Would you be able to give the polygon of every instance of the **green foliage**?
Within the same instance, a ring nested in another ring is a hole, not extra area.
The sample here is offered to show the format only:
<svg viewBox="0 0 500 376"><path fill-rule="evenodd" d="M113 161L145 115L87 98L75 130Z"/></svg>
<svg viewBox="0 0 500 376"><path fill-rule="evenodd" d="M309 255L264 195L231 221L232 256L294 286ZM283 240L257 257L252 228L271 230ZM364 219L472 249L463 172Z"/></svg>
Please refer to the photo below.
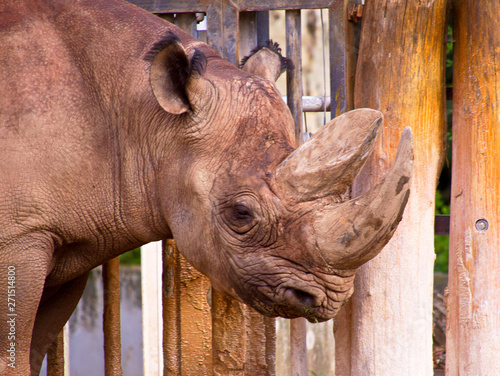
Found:
<svg viewBox="0 0 500 376"><path fill-rule="evenodd" d="M140 248L138 248L120 255L120 265L140 265L141 263L141 259Z"/></svg>
<svg viewBox="0 0 500 376"><path fill-rule="evenodd" d="M451 153L452 137L452 100L447 100L446 104L447 122L448 128L446 136L446 149L445 164L442 171L437 191L436 192L435 213L449 215L450 213L450 200L451 178L451 165L452 157ZM436 259L434 269L435 271L447 273L448 269L449 239L449 235L435 235L434 240ZM453 83L453 48L454 44L453 37L453 30L450 22L448 29L446 48L446 87L452 87Z"/></svg>
<svg viewBox="0 0 500 376"><path fill-rule="evenodd" d="M434 242L436 255L436 259L434 269L436 271L447 273L448 271L448 259L449 239L449 235L434 235ZM450 214L450 205L444 200L441 192L438 189L436 192L436 202L435 207L436 209L435 214Z"/></svg>
<svg viewBox="0 0 500 376"><path fill-rule="evenodd" d="M452 86L452 81L453 75L452 77L453 57L453 33L452 26L448 24L448 31L446 47L446 84L447 88Z"/></svg>

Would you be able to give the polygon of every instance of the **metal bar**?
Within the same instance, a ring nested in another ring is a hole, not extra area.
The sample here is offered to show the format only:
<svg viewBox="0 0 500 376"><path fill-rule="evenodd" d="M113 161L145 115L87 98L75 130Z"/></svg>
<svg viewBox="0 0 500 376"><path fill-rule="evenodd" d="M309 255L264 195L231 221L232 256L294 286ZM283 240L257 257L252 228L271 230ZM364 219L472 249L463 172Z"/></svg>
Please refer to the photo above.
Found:
<svg viewBox="0 0 500 376"><path fill-rule="evenodd" d="M341 0L312 0L308 1L298 0L278 0L274 1L264 0L241 0L232 2L241 12L252 11L287 10L314 9L328 8L337 3L341 2ZM202 12L207 12L210 6L214 4L219 4L220 0L186 0L175 2L168 0L128 0L129 2L138 6L152 13L179 13Z"/></svg>
<svg viewBox="0 0 500 376"><path fill-rule="evenodd" d="M117 257L104 264L102 270L104 298L104 312L103 317L104 339L105 371L105 376L120 376L123 374L121 362L121 331L120 308L120 286L119 263L119 258Z"/></svg>
<svg viewBox="0 0 500 376"><path fill-rule="evenodd" d="M287 103L293 117L295 124L295 129L296 143L298 147L302 133L302 70L301 47L301 19L300 10L294 10L290 11L286 11L286 32L287 36L286 41L286 56L293 61L295 69L287 71Z"/></svg>
<svg viewBox="0 0 500 376"><path fill-rule="evenodd" d="M330 97L314 96L302 96L302 112L323 112L324 103L326 102L326 110L330 110ZM287 95L283 96L282 97L286 104L287 102Z"/></svg>
<svg viewBox="0 0 500 376"><path fill-rule="evenodd" d="M229 0L219 0L210 5L207 10L207 24L208 44L217 51L226 59L234 65L238 65L239 59L239 11Z"/></svg>

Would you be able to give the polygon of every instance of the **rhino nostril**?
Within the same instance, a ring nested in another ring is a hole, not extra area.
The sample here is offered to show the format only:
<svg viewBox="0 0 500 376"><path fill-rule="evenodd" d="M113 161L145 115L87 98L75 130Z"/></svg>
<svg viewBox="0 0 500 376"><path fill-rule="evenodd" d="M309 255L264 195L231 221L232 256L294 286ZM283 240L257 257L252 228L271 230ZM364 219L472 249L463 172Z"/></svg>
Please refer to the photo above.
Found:
<svg viewBox="0 0 500 376"><path fill-rule="evenodd" d="M304 291L293 288L291 288L287 294L291 300L292 304L297 305L308 307L313 307L315 302L315 297L312 295Z"/></svg>

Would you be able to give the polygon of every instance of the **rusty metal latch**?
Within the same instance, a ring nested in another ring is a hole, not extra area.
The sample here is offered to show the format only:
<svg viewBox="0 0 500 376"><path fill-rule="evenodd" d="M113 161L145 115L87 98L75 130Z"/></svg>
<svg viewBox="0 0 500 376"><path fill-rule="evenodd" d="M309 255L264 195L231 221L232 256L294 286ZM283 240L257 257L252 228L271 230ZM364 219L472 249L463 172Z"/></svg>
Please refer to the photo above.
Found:
<svg viewBox="0 0 500 376"><path fill-rule="evenodd" d="M348 11L348 21L352 21L352 22L356 23L362 18L363 12L363 4L354 4L349 6Z"/></svg>

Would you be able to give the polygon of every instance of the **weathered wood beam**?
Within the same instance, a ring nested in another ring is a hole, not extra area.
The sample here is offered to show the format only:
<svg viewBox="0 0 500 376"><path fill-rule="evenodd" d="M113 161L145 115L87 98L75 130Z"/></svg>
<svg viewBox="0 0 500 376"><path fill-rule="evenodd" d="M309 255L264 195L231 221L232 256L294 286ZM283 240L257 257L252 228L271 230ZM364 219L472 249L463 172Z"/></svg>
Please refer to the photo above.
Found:
<svg viewBox="0 0 500 376"><path fill-rule="evenodd" d="M355 292L336 321L336 375L341 376L383 375L388 376L401 374L427 376L433 375L432 362L432 294L434 255L434 206L437 177L444 155L445 125L445 97L444 64L446 25L446 0L429 1L409 0L405 2L367 2L363 13L360 46L356 72L354 102L356 108L367 107L381 110L384 115L384 128L378 144L353 187L353 198L363 193L384 175L393 163L402 129L410 125L414 136L415 155L414 172L410 197L401 222L392 239L377 257L360 268L355 280Z"/></svg>
<svg viewBox="0 0 500 376"><path fill-rule="evenodd" d="M339 0L310 0L306 1L300 0L277 0L273 1L265 0L242 0L238 1L234 0L229 2L241 12L252 11L285 10L316 9L323 8L328 8L333 4L339 2ZM152 13L178 13L201 12L206 12L211 5L218 4L221 0L185 0L176 2L169 0L126 0Z"/></svg>
<svg viewBox="0 0 500 376"><path fill-rule="evenodd" d="M354 108L354 77L355 73L358 47L357 43L360 24L348 21L348 11L355 5L361 3L361 0L345 0L333 3L329 10L330 71L331 103L331 114L332 118Z"/></svg>
<svg viewBox="0 0 500 376"><path fill-rule="evenodd" d="M239 62L239 45L240 41L239 34L239 10L229 1L225 0L213 1L213 3L207 9L207 26L208 44L217 51L226 59L233 64L237 66Z"/></svg>
<svg viewBox="0 0 500 376"><path fill-rule="evenodd" d="M500 58L500 5L498 0L487 0L479 2L472 0L457 0L454 4L453 23L454 45L453 88L453 145L452 153L453 163L451 195L451 215L449 267L449 294L447 300L447 316L446 375L500 375L500 153L500 78L499 74Z"/></svg>
<svg viewBox="0 0 500 376"><path fill-rule="evenodd" d="M297 147L302 137L303 128L302 125L302 69L301 42L301 17L300 10L286 11L285 17L286 19L286 56L294 63L294 69L286 71L287 85L287 103L295 123L295 132Z"/></svg>
<svg viewBox="0 0 500 376"><path fill-rule="evenodd" d="M239 28L240 41L239 48L239 55L241 58L250 54L251 50L257 47L258 43L257 30L258 32L257 21L257 12L246 12L240 13Z"/></svg>

